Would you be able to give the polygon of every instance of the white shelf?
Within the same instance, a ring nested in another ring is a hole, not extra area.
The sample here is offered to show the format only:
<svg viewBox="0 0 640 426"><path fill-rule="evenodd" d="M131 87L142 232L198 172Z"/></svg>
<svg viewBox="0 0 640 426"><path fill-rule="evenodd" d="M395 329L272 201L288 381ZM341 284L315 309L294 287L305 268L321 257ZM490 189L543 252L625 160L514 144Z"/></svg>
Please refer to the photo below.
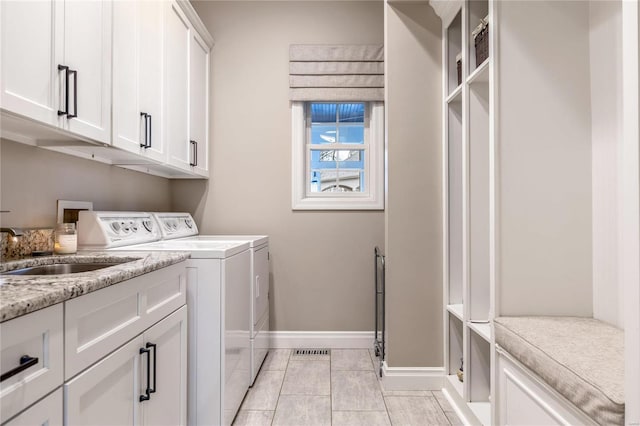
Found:
<svg viewBox="0 0 640 426"><path fill-rule="evenodd" d="M458 85L449 95L446 100L447 105L448 104L457 103L461 103L462 101L462 85Z"/></svg>
<svg viewBox="0 0 640 426"><path fill-rule="evenodd" d="M481 337L488 342L492 341L491 340L491 328L490 323L473 323L475 322L467 322L470 329L476 333Z"/></svg>
<svg viewBox="0 0 640 426"><path fill-rule="evenodd" d="M469 402L468 405L470 409L482 425L488 426L492 424L491 421L491 406L489 402Z"/></svg>
<svg viewBox="0 0 640 426"><path fill-rule="evenodd" d="M463 304L453 304L451 305L447 305L446 308L448 312L449 312L460 320L464 322L463 315Z"/></svg>
<svg viewBox="0 0 640 426"><path fill-rule="evenodd" d="M475 69L473 73L467 77L467 84L482 83L487 84L489 81L489 57L481 64Z"/></svg>
<svg viewBox="0 0 640 426"><path fill-rule="evenodd" d="M463 382L460 382L457 376L458 375L448 375L447 374L446 379L449 385L448 387L454 390L457 394L459 398L463 398Z"/></svg>

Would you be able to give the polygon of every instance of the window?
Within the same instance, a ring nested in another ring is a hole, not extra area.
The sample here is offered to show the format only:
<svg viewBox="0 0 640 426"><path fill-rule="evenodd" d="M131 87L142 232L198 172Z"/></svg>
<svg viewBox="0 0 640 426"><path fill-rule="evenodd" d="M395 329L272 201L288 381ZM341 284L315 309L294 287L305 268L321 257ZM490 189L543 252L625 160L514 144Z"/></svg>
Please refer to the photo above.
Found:
<svg viewBox="0 0 640 426"><path fill-rule="evenodd" d="M357 209L384 209L383 184L383 107L381 102L294 102L292 106L293 156L293 188L292 209L326 210Z"/></svg>

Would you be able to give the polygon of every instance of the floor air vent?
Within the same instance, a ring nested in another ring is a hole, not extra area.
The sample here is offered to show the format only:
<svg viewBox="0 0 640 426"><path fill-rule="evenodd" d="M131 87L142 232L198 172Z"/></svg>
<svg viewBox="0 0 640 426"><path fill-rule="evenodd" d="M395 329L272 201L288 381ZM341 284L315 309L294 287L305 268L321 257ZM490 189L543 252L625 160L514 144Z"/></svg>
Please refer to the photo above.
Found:
<svg viewBox="0 0 640 426"><path fill-rule="evenodd" d="M324 355L330 355L330 350L328 349L296 349L293 354L293 356L305 356Z"/></svg>

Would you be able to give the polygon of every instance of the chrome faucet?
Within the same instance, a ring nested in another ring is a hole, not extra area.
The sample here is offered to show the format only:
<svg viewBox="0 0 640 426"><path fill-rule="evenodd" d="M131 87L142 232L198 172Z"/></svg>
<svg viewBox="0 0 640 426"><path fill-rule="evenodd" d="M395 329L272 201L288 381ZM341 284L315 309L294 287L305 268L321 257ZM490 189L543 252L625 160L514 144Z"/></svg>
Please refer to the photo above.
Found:
<svg viewBox="0 0 640 426"><path fill-rule="evenodd" d="M18 237L24 235L24 233L23 229L19 228L4 227L0 227L0 232L6 232L10 234L10 235L14 237Z"/></svg>

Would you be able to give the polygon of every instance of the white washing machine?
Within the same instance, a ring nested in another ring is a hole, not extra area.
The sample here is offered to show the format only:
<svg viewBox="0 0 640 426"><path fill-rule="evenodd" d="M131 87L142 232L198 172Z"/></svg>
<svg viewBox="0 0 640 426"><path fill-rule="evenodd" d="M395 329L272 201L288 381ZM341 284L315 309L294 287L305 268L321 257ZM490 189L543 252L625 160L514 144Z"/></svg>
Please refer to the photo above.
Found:
<svg viewBox="0 0 640 426"><path fill-rule="evenodd" d="M188 386L187 416L189 425L230 425L235 416L248 389L250 380L250 290L247 283L251 281L251 257L250 244L245 241L204 240L196 238L197 228L191 216L155 216L150 213L130 212L94 212L88 211L79 213L78 230L78 241L81 249L140 251L188 251L192 256L187 262L188 349ZM163 241L161 229L168 230Z"/></svg>
<svg viewBox="0 0 640 426"><path fill-rule="evenodd" d="M270 348L269 327L269 291L270 287L269 266L269 237L264 235L195 235L179 239L184 240L208 242L236 241L248 242L250 246L251 258L251 277L249 285L250 291L250 343L250 387L254 384L258 372L267 355ZM166 225L159 228L163 239L174 239L174 224L182 222L195 224L189 213L154 213L157 222Z"/></svg>

